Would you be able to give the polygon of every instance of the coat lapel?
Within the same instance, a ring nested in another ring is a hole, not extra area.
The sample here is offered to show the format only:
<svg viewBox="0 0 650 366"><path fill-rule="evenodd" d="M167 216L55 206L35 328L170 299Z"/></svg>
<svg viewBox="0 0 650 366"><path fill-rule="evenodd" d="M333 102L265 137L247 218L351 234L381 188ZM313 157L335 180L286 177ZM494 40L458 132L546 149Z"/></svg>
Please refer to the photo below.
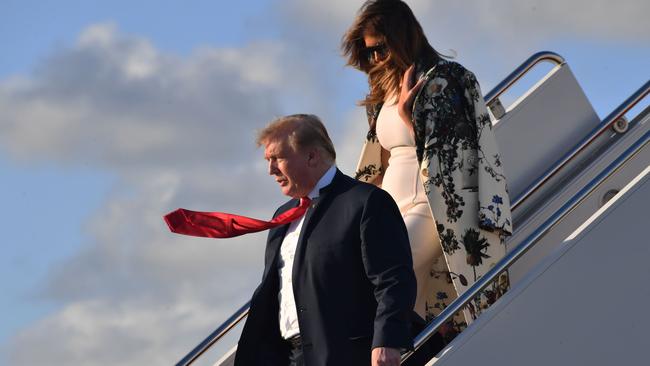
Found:
<svg viewBox="0 0 650 366"><path fill-rule="evenodd" d="M328 201L335 195L331 194L334 192L339 181L344 178L344 174L337 169L336 173L330 184L320 190L318 198L313 201L311 207L307 212L302 226L297 245L292 271L292 275L294 278L298 275L299 267L304 261L304 256L307 244L306 241L317 222L319 217L324 213Z"/></svg>

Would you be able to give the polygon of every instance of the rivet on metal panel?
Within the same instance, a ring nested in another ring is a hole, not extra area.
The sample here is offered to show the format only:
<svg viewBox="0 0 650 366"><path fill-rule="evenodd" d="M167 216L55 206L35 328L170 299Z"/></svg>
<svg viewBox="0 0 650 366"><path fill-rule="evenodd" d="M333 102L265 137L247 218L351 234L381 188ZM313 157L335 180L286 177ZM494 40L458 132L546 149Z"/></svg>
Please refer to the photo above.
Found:
<svg viewBox="0 0 650 366"><path fill-rule="evenodd" d="M626 117L622 116L616 120L612 125L612 129L616 132L620 134L621 134L625 133L628 129L629 123Z"/></svg>

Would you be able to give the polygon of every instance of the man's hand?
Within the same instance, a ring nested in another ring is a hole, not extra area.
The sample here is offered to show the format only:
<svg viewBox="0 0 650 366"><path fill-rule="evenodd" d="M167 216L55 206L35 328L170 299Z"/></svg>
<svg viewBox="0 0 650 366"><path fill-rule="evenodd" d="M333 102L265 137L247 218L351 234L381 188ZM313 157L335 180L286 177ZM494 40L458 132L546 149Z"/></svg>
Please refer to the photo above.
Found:
<svg viewBox="0 0 650 366"><path fill-rule="evenodd" d="M379 347L372 349L371 358L371 366L399 366L401 359L400 353L398 349L385 347Z"/></svg>

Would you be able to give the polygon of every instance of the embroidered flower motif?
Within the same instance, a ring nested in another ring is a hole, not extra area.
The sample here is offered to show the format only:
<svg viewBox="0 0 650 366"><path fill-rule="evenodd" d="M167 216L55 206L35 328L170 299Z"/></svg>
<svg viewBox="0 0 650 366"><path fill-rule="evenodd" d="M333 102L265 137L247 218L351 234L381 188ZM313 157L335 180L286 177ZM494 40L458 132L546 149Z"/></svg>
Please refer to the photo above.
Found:
<svg viewBox="0 0 650 366"><path fill-rule="evenodd" d="M462 239L467 255L466 260L467 264L473 267L480 266L483 262L483 258L489 258L490 256L484 253L489 246L489 244L486 238L480 235L479 231L472 229L468 229L463 236Z"/></svg>

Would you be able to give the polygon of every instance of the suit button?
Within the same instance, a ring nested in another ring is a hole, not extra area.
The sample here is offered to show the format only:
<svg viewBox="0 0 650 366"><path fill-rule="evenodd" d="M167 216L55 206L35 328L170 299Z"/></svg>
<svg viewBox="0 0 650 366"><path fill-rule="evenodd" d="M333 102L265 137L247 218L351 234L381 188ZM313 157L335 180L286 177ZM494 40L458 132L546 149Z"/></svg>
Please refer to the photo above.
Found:
<svg viewBox="0 0 650 366"><path fill-rule="evenodd" d="M304 308L300 307L297 309L299 313L302 313L306 311Z"/></svg>

